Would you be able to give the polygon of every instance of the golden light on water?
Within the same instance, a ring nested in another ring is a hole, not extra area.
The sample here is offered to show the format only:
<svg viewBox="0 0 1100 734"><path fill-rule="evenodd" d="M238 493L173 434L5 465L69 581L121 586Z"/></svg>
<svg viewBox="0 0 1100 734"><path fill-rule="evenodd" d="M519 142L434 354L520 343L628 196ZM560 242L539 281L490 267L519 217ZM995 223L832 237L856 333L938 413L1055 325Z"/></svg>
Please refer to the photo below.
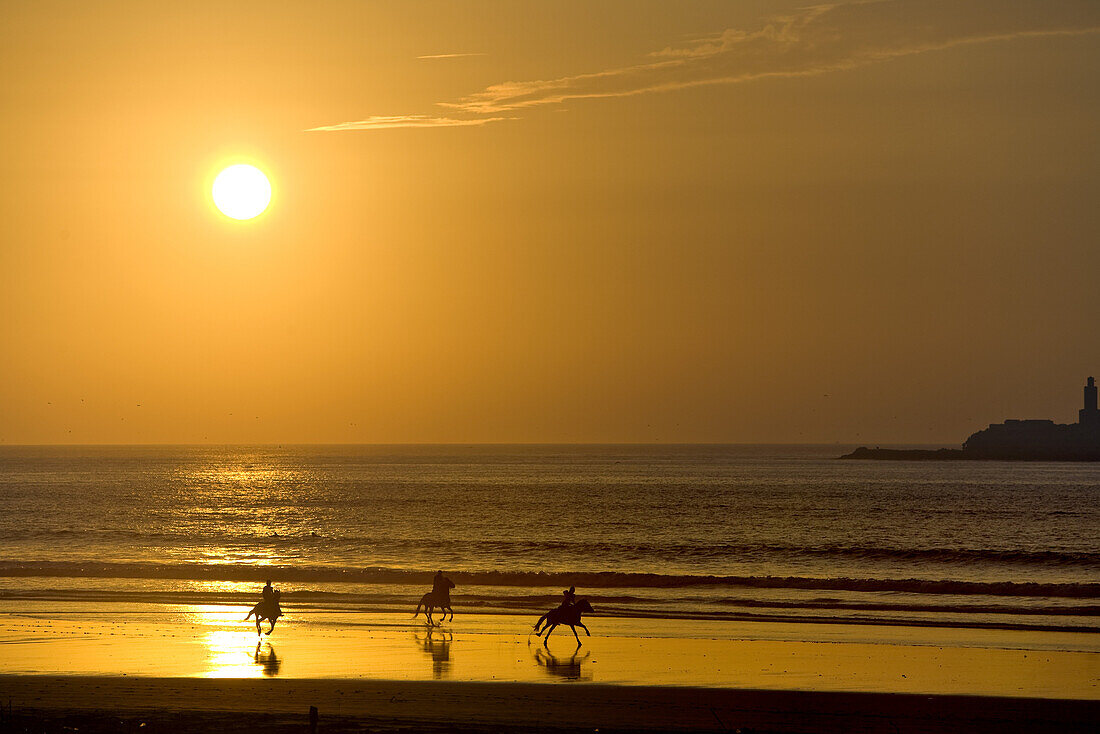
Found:
<svg viewBox="0 0 1100 734"><path fill-rule="evenodd" d="M213 183L211 193L215 204L220 211L227 216L239 220L252 219L265 211L270 203L272 190L269 180L264 173L254 166L246 164L237 164L228 167L219 173Z"/></svg>
<svg viewBox="0 0 1100 734"><path fill-rule="evenodd" d="M250 456L244 461L222 466L213 462L182 470L179 476L189 484L188 498L199 511L194 529L210 540L196 552L204 563L249 566L285 565L300 557L293 541L286 545L282 543L292 537L324 532L324 527L316 522L303 523L300 514L293 509L303 485L315 478L311 473L294 467L264 464L262 458ZM225 543L215 543L212 539L221 535L226 527L233 527L254 539L247 541L225 539ZM265 577L258 570L254 581L262 583Z"/></svg>

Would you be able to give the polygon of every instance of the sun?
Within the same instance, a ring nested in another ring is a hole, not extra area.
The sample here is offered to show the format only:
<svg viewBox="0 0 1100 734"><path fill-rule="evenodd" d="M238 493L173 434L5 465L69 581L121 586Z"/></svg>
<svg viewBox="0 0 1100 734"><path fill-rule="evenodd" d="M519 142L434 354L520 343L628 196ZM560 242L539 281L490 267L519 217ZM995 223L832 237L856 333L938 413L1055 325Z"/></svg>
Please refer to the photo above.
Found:
<svg viewBox="0 0 1100 734"><path fill-rule="evenodd" d="M211 193L215 204L220 211L227 216L239 220L252 219L265 211L271 201L271 185L264 173L254 166L246 164L236 164L223 169L214 180Z"/></svg>

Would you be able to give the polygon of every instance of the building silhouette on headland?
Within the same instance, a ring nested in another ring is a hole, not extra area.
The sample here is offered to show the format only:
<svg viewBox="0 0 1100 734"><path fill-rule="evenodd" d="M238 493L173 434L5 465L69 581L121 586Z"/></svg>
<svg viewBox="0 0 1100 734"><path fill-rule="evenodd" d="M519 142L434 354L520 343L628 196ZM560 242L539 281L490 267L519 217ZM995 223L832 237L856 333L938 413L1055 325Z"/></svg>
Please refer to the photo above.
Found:
<svg viewBox="0 0 1100 734"><path fill-rule="evenodd" d="M995 424L973 434L964 443L962 449L916 450L860 448L841 458L862 459L899 459L904 460L937 459L1015 460L1036 461L1100 461L1100 412L1097 400L1097 386L1093 377L1089 377L1084 388L1084 403L1079 413L1079 421L1074 424L1058 424L1051 420L1009 420Z"/></svg>

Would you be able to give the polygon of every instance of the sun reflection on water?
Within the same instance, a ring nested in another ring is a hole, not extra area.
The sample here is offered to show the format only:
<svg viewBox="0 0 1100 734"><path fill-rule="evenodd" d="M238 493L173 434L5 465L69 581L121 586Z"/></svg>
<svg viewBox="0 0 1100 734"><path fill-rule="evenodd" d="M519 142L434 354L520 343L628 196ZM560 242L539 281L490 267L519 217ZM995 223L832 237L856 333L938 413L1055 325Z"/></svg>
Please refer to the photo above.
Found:
<svg viewBox="0 0 1100 734"><path fill-rule="evenodd" d="M298 561L304 553L299 538L316 536L318 522L302 515L300 505L303 488L315 480L313 473L294 466L278 465L258 455L239 457L228 465L208 464L182 471L179 476L187 490L188 516L177 519L177 525L190 536L204 538L206 542L187 550L190 559L202 563L260 565L278 565Z"/></svg>

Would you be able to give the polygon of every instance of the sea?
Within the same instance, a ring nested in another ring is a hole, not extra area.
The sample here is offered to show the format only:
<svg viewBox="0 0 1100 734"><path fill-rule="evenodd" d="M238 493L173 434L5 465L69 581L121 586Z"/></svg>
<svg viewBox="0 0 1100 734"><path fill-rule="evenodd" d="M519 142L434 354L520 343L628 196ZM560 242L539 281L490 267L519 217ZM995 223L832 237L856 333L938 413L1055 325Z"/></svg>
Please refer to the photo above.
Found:
<svg viewBox="0 0 1100 734"><path fill-rule="evenodd" d="M569 585L594 606L596 616L933 626L1100 632L1100 464L1079 463L840 461L848 446L650 445L382 445L286 446L0 447L0 603L88 601L124 604L210 604L252 606L267 578L275 582L287 615L412 611L438 569L454 581L454 614L538 614L556 605Z"/></svg>

